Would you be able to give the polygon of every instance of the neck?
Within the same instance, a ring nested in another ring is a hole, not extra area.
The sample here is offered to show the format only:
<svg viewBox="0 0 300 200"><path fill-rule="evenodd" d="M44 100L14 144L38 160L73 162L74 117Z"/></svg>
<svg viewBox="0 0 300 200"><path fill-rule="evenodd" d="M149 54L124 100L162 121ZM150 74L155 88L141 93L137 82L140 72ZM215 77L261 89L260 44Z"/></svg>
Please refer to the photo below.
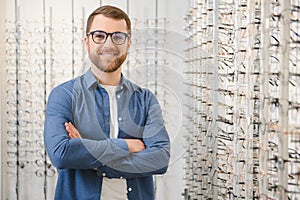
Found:
<svg viewBox="0 0 300 200"><path fill-rule="evenodd" d="M113 72L108 73L101 71L98 69L94 67L92 67L91 70L94 75L100 84L105 85L109 85L114 86L118 85L121 79L121 67L117 70Z"/></svg>

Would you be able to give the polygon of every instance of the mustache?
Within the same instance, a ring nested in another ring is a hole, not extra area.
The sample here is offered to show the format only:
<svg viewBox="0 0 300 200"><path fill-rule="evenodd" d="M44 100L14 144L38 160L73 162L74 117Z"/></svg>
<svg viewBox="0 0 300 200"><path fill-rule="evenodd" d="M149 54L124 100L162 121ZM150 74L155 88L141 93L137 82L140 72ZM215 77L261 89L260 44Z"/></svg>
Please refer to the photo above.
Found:
<svg viewBox="0 0 300 200"><path fill-rule="evenodd" d="M119 54L120 53L117 49L113 49L109 48L111 49L106 49L104 50L100 48L96 48L98 49L95 49L97 54L99 55L104 53Z"/></svg>

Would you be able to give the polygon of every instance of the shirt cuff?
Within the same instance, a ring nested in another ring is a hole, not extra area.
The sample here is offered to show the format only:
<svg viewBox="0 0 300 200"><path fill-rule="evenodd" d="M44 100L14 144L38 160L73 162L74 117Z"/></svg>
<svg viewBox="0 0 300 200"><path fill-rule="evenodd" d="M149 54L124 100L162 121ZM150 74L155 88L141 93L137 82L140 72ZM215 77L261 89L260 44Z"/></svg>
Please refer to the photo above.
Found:
<svg viewBox="0 0 300 200"><path fill-rule="evenodd" d="M124 139L120 138L113 138L115 139L111 139L112 143L114 144L123 150L128 151L129 151L129 149L127 143Z"/></svg>

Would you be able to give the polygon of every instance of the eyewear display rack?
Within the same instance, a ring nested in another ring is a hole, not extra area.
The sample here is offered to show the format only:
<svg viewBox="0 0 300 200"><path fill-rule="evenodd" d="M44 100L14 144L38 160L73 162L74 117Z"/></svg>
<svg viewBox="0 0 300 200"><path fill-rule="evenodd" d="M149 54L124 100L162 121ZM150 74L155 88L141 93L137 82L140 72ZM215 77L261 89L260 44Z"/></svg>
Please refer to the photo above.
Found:
<svg viewBox="0 0 300 200"><path fill-rule="evenodd" d="M57 171L50 161L46 154L43 141L43 130L47 98L52 88L60 84L86 72L90 65L83 41L85 35L86 9L92 10L99 5L99 1L85 5L80 1L73 0L63 1L35 0L34 10L30 6L33 2L15 0L3 5L8 7L3 26L5 30L3 34L5 41L3 46L4 56L0 58L4 65L1 71L1 103L1 159L2 163L1 168L2 173L1 180L1 198L11 200L28 199L32 200L53 199L57 175ZM185 81L182 74L185 65L183 51L186 47L184 40L185 36L171 29L170 19L160 16L158 12L160 6L157 0L148 5L155 11L155 15L148 16L140 19L132 18L132 45L128 54L128 58L123 67L123 72L126 77L142 86L150 89L157 96L163 111L163 115L170 135L172 148L169 174L154 177L157 199L174 199L174 195L179 197L181 192L178 188L184 188L181 180L183 157L184 152L182 135L184 131L181 126L183 119L183 112L181 104L184 100L183 89ZM130 15L129 2L120 1ZM68 8L65 13L61 13L61 8ZM164 191L168 184L168 192ZM100 1L100 6L104 2Z"/></svg>
<svg viewBox="0 0 300 200"><path fill-rule="evenodd" d="M257 0L253 1L239 0L193 0L189 11L186 15L186 30L188 34L187 40L189 47L185 50L188 58L188 66L185 71L188 89L186 107L189 111L186 116L189 120L185 127L189 133L186 137L187 147L185 167L186 173L184 180L186 187L183 196L187 199L298 199L300 195L300 139L299 125L300 116L299 112L300 98L299 87L300 79L299 75L300 7L299 1L291 0Z"/></svg>
<svg viewBox="0 0 300 200"><path fill-rule="evenodd" d="M5 72L4 80L5 89L2 96L3 103L2 112L3 123L1 127L2 131L2 184L2 198L7 199L53 199L53 197L57 173L46 154L43 142L43 130L46 101L50 91L54 86L80 74L83 65L84 57L84 50L82 40L84 33L83 29L84 9L75 18L74 11L74 1L72 1L72 12L70 21L62 21L58 22L53 16L53 9L46 0L42 1L40 7L43 9L33 18L26 18L25 8L29 5L19 0L15 0L11 5L13 5L14 14L5 20Z"/></svg>

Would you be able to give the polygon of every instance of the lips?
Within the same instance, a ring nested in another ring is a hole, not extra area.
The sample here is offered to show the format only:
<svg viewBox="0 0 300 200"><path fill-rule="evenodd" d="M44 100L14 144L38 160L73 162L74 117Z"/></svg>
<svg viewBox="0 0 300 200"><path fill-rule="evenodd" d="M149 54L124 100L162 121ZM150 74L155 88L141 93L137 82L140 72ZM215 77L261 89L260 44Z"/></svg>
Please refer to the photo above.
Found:
<svg viewBox="0 0 300 200"><path fill-rule="evenodd" d="M100 52L101 55L117 55L117 53L113 52Z"/></svg>
<svg viewBox="0 0 300 200"><path fill-rule="evenodd" d="M114 51L100 51L99 53L100 55L109 56L114 56L118 55L118 53Z"/></svg>

